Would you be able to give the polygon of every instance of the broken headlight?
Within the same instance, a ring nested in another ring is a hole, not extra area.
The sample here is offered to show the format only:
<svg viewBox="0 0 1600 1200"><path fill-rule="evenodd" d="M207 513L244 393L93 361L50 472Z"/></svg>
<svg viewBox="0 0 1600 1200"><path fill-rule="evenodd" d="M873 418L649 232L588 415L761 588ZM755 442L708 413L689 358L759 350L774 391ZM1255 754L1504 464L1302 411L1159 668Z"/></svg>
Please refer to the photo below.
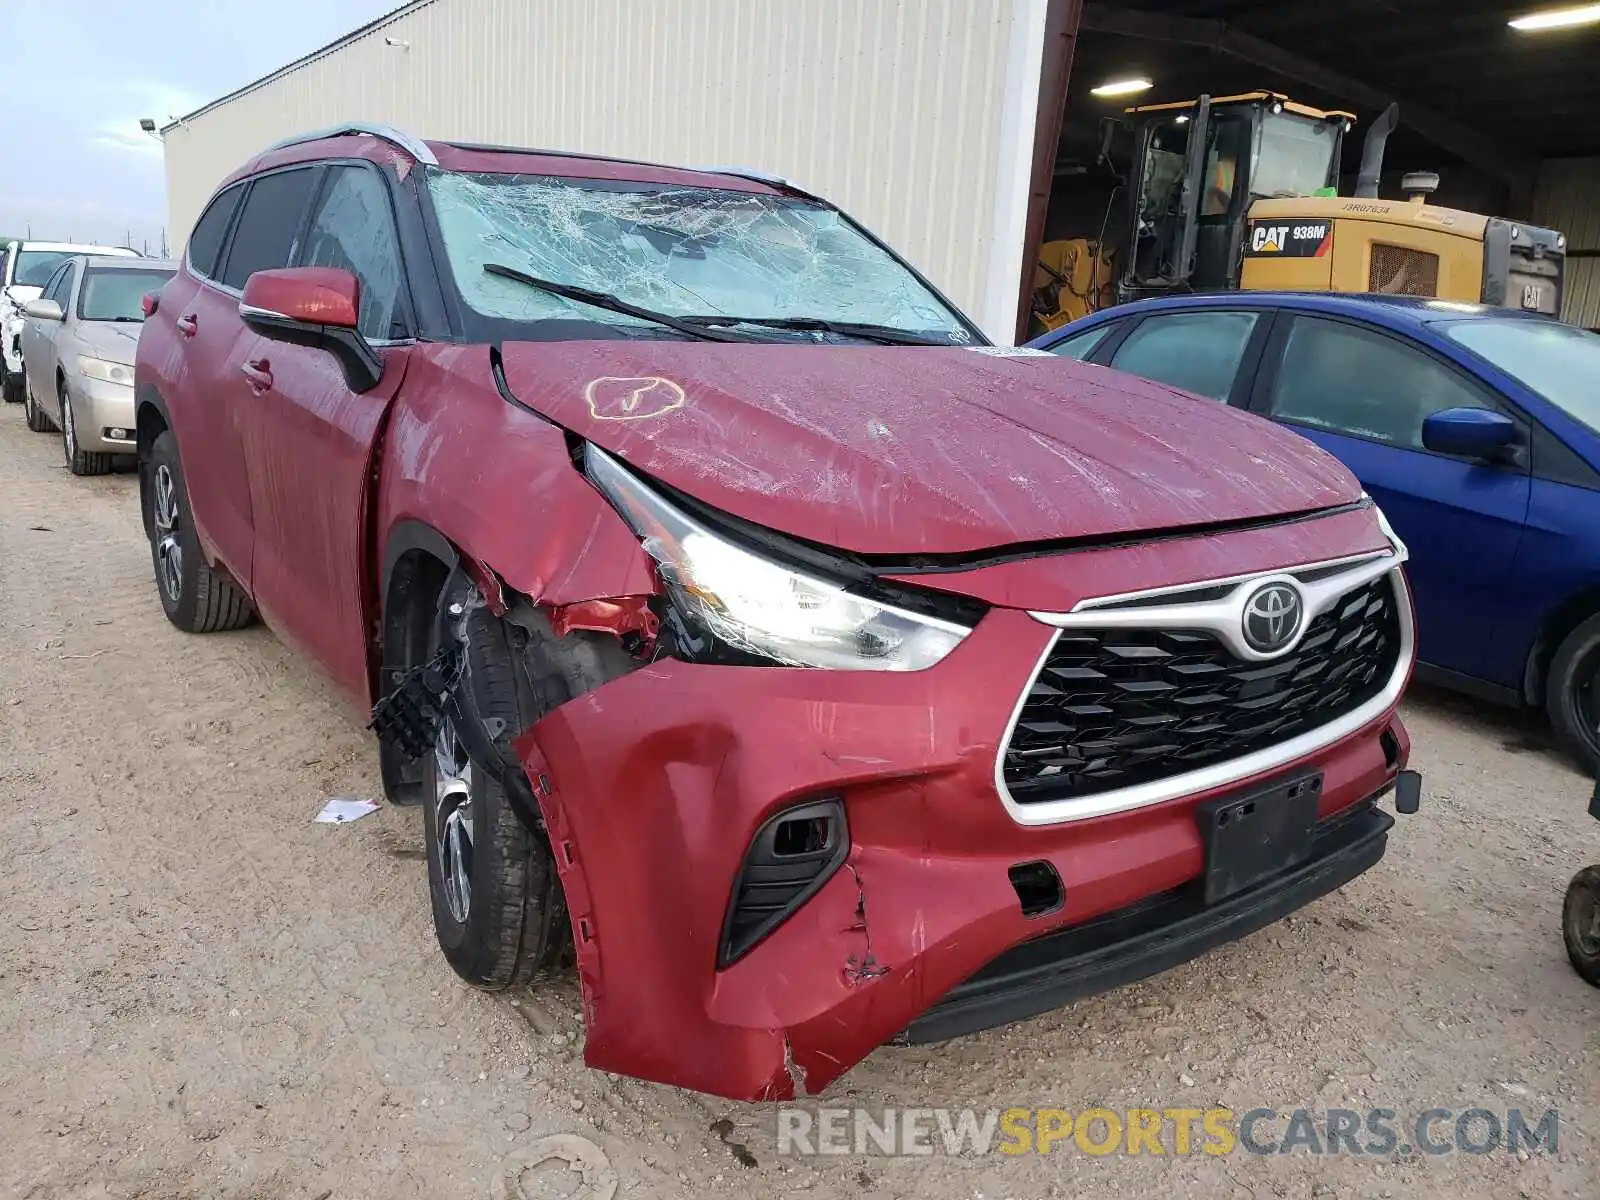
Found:
<svg viewBox="0 0 1600 1200"><path fill-rule="evenodd" d="M842 585L791 569L718 535L672 505L601 450L586 447L586 472L640 537L645 550L656 560L670 603L694 630L739 653L779 664L847 670L914 671L936 665L970 632L967 627L850 594Z"/></svg>

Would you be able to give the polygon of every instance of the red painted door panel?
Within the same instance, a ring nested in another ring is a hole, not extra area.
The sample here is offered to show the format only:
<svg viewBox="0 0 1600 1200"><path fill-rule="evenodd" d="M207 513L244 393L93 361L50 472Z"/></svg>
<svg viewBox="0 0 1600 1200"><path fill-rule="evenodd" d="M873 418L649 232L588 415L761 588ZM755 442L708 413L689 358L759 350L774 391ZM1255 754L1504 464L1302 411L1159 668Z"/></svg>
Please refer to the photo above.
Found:
<svg viewBox="0 0 1600 1200"><path fill-rule="evenodd" d="M321 664L352 703L363 711L370 707L367 612L377 610L371 593L367 533L373 450L386 413L405 372L408 350L402 346L385 349L385 369L378 387L362 395L350 392L336 359L326 351L258 339L227 366L241 390L249 492L255 523L252 587L255 603L274 632Z"/></svg>
<svg viewBox="0 0 1600 1200"><path fill-rule="evenodd" d="M167 375L157 383L169 407L179 445L193 519L203 545L247 591L251 588L252 516L240 424L240 404L249 394L233 363L258 337L240 322L235 297L200 282L183 271L170 284L152 321L170 341L171 354L159 356Z"/></svg>

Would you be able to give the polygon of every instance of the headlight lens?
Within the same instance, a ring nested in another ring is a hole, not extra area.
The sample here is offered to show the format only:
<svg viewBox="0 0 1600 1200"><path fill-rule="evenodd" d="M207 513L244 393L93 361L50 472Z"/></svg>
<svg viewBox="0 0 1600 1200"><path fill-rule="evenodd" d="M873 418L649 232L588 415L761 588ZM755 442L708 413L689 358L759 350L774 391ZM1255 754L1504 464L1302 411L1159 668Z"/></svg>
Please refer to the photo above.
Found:
<svg viewBox="0 0 1600 1200"><path fill-rule="evenodd" d="M585 453L588 473L639 535L646 551L656 560L672 603L688 621L732 648L786 665L848 670L915 671L936 665L970 632L965 627L851 595L838 585L791 569L726 540L674 508L605 453L590 445Z"/></svg>
<svg viewBox="0 0 1600 1200"><path fill-rule="evenodd" d="M87 356L79 356L78 363L83 374L89 377L111 383L133 385L133 367Z"/></svg>

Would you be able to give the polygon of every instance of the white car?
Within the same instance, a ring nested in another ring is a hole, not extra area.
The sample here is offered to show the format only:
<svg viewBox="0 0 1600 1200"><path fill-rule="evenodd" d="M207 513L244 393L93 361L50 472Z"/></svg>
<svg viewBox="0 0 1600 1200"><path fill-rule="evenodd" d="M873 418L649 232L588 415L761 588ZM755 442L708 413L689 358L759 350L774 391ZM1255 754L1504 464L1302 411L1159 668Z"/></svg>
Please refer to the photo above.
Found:
<svg viewBox="0 0 1600 1200"><path fill-rule="evenodd" d="M4 254L3 270L0 274L0 390L6 403L21 403L24 397L24 381L21 341L26 304L40 296L44 285L66 259L79 255L104 255L139 257L132 249L96 245L13 240Z"/></svg>

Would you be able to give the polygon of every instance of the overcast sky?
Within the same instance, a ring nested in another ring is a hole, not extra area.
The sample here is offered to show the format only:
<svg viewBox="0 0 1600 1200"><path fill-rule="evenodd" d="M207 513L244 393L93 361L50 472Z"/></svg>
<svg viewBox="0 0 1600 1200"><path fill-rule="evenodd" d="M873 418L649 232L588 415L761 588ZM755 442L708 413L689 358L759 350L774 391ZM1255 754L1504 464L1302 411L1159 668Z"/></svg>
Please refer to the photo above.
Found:
<svg viewBox="0 0 1600 1200"><path fill-rule="evenodd" d="M151 116L160 125L281 66L398 6L399 0L0 0L0 234L52 240L122 242L131 229L137 249L146 238L155 253L166 213L161 144L138 130L138 119ZM257 147L240 147L241 162Z"/></svg>

